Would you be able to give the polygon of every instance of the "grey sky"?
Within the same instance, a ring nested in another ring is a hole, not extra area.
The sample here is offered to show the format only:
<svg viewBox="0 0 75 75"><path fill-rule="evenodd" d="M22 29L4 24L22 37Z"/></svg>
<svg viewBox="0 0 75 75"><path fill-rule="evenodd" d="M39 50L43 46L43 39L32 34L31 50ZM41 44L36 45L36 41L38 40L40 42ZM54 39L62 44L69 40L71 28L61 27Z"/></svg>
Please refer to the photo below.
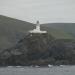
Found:
<svg viewBox="0 0 75 75"><path fill-rule="evenodd" d="M36 20L40 20L41 23L45 23L49 22L47 23L54 22L74 22L75 24L75 0L0 0L0 15L4 15L15 18L26 21L30 22L35 23Z"/></svg>

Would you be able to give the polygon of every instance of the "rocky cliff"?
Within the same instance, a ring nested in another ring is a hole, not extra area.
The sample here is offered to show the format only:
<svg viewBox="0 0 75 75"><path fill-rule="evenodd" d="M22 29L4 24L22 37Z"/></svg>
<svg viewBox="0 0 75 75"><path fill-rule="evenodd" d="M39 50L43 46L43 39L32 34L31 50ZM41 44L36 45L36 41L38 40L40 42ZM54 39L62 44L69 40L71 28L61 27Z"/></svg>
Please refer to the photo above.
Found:
<svg viewBox="0 0 75 75"><path fill-rule="evenodd" d="M12 65L14 66L19 65L23 66L24 65L39 65L44 66L50 64L58 65L62 64L66 64L66 65L70 64L71 65L75 64L75 40L67 39L56 39L51 36L52 35L46 34L27 34L24 38L19 41L15 46L9 49L4 50L0 52L0 65L5 66Z"/></svg>

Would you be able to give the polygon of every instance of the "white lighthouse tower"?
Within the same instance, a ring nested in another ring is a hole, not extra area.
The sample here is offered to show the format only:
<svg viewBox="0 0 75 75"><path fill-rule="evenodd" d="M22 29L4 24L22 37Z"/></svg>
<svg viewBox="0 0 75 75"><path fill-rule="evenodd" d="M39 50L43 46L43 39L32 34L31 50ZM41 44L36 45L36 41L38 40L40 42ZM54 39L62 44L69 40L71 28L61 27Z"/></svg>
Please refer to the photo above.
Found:
<svg viewBox="0 0 75 75"><path fill-rule="evenodd" d="M39 21L37 21L36 26L36 28L32 30L29 31L29 33L38 33L42 34L43 33L47 33L47 31L44 31L40 30L40 25Z"/></svg>
<svg viewBox="0 0 75 75"><path fill-rule="evenodd" d="M36 26L36 30L40 31L40 26L39 21L37 21Z"/></svg>

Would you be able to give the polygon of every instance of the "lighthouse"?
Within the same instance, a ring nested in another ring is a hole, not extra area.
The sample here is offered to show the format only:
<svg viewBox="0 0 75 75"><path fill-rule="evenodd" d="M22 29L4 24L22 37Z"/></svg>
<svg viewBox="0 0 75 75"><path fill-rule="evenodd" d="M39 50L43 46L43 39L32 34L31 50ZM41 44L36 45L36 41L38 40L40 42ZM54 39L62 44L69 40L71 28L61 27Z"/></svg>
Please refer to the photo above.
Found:
<svg viewBox="0 0 75 75"><path fill-rule="evenodd" d="M36 23L36 28L32 30L29 31L29 33L39 33L40 34L47 33L47 31L42 31L40 28L40 24L38 20Z"/></svg>
<svg viewBox="0 0 75 75"><path fill-rule="evenodd" d="M36 30L40 31L40 26L39 21L37 21L36 26Z"/></svg>

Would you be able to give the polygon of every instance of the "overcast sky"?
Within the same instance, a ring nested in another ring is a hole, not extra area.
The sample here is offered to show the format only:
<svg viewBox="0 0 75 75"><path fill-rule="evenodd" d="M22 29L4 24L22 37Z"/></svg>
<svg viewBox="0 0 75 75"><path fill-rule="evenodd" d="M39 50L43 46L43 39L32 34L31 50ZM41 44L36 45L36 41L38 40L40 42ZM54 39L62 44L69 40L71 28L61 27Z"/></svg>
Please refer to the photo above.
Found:
<svg viewBox="0 0 75 75"><path fill-rule="evenodd" d="M35 20L39 20L41 23L45 23L58 22L74 22L75 24L75 0L0 0L0 15L4 15L15 18L26 21L34 23L37 21Z"/></svg>

